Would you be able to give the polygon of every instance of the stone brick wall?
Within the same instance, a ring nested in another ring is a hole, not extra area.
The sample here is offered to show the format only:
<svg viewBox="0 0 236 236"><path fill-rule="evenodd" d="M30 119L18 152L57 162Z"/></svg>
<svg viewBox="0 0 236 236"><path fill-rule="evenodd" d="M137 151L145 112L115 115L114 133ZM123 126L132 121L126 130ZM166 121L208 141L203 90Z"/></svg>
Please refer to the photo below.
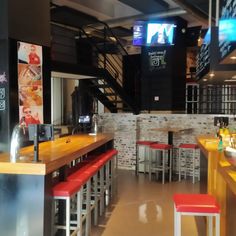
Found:
<svg viewBox="0 0 236 236"><path fill-rule="evenodd" d="M103 132L112 132L115 136L114 144L119 152L119 159L118 164L119 168L128 169L135 169L136 159L136 140L150 140L162 142L168 142L168 137L167 132L154 131L150 129L157 128L166 127L166 126L178 128L191 128L191 131L186 131L173 134L173 143L175 147L182 143L196 143L195 139L197 135L215 134L218 128L214 126L214 115L176 114L145 114L135 115L127 113L113 114L109 113L100 114L100 119L99 124L102 128ZM236 123L233 117L229 116L229 127L233 128ZM199 155L196 160L199 164ZM189 167L192 163L188 163ZM188 174L191 175L190 171Z"/></svg>

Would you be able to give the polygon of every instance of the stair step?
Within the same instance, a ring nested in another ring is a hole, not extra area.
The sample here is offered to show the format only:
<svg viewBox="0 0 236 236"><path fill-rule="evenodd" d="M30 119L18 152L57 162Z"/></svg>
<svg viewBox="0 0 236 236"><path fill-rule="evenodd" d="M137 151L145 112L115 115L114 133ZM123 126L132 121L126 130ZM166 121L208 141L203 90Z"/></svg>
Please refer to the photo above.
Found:
<svg viewBox="0 0 236 236"><path fill-rule="evenodd" d="M110 101L113 103L117 103L115 104L122 103L123 103L123 101Z"/></svg>
<svg viewBox="0 0 236 236"><path fill-rule="evenodd" d="M117 94L113 93L102 93L106 96L119 96Z"/></svg>
<svg viewBox="0 0 236 236"><path fill-rule="evenodd" d="M105 84L95 84L93 85L92 86L92 87L103 88L110 88L110 86Z"/></svg>

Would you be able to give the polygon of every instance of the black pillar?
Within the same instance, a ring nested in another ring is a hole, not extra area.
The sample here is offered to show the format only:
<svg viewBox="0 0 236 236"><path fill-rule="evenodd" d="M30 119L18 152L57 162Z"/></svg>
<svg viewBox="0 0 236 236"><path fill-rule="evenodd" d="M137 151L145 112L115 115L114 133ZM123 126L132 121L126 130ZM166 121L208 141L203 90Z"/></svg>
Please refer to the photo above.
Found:
<svg viewBox="0 0 236 236"><path fill-rule="evenodd" d="M50 100L50 1L48 0L40 1L42 0L23 0L19 1L11 0L1 0L0 3L0 60L0 152L5 151L9 151L11 133L14 125L19 122L18 94L17 71L17 41L20 41L35 44L43 46L43 86L44 108L44 122L49 124L50 120L51 103Z"/></svg>

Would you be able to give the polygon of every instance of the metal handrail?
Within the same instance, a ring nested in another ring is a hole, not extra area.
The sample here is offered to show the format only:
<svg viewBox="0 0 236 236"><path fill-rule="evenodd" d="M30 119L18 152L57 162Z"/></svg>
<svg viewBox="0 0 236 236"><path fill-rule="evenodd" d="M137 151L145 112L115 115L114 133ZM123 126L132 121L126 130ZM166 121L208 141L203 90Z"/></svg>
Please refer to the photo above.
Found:
<svg viewBox="0 0 236 236"><path fill-rule="evenodd" d="M91 44L93 46L94 46L97 52L98 53L103 56L107 63L105 64L104 62L103 66L104 64L103 68L106 69L108 69L110 73L110 70L106 67L108 66L111 68L109 69L113 69L111 70L117 72L112 74L114 75L115 74L119 74L119 72L116 68L116 67L112 61L96 46L96 42L94 42L94 41L90 36L90 35L86 33L86 32L83 28L79 28L79 29L87 38Z"/></svg>

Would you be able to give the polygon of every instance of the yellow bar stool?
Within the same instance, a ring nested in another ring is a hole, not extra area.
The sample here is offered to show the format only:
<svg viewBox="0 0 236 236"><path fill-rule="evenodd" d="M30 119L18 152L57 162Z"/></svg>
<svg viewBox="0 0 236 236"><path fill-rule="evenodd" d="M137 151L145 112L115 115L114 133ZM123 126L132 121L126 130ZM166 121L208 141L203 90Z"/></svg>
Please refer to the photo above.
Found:
<svg viewBox="0 0 236 236"><path fill-rule="evenodd" d="M182 171L183 167L181 165L181 156L183 152L184 160L184 165L185 163L184 170L184 176L186 180L187 174L187 165L188 159L192 159L190 160L192 163L191 168L193 176L193 183L195 183L195 171L197 170L196 165L196 157L198 157L198 153L199 148L197 144L180 144L178 148L178 155L177 162L179 177L179 181L181 181ZM198 173L198 179L200 182L200 173Z"/></svg>

